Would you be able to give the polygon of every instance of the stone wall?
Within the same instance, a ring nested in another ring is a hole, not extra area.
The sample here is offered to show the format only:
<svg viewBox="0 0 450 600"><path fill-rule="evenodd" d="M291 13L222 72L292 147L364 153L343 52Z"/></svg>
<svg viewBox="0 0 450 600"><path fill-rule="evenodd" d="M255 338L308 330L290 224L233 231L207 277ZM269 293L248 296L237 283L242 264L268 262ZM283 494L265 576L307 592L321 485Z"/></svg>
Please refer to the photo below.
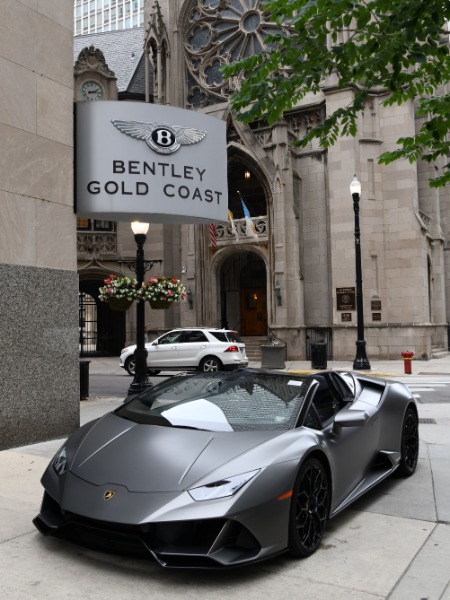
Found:
<svg viewBox="0 0 450 600"><path fill-rule="evenodd" d="M0 376L2 391L0 398L0 449L68 435L79 423L78 308L78 282L76 272L76 224L73 205L73 4L59 1L29 2L6 0L2 5L0 24L0 78L3 83L0 95L0 269L0 338L2 349Z"/></svg>
<svg viewBox="0 0 450 600"><path fill-rule="evenodd" d="M76 350L78 345L78 315L74 308L78 306L77 277L76 272L0 264L0 325L2 332L2 357L0 369L2 390L0 404L0 449L68 436L79 424L79 362Z"/></svg>

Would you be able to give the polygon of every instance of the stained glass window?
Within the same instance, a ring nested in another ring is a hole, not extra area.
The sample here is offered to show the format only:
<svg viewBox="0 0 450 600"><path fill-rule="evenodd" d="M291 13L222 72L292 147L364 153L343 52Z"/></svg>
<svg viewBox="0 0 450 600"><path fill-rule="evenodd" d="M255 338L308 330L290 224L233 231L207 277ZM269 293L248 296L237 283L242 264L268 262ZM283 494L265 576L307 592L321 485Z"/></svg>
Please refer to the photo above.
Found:
<svg viewBox="0 0 450 600"><path fill-rule="evenodd" d="M187 101L189 108L198 108L219 102L226 101L234 90L235 82L224 80L220 70L221 66L264 50L266 35L281 31L269 18L262 8L262 0L194 0L185 26L185 50L188 88Z"/></svg>

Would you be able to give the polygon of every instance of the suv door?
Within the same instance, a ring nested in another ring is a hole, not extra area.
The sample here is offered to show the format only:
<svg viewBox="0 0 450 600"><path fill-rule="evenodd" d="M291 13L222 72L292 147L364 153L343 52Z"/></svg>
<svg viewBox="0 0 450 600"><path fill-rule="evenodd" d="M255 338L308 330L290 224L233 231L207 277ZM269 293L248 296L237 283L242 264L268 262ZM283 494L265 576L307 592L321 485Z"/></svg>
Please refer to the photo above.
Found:
<svg viewBox="0 0 450 600"><path fill-rule="evenodd" d="M203 357L207 354L210 343L204 331L200 330L188 330L183 332L182 338L178 348L179 352L179 365L183 367L197 367Z"/></svg>
<svg viewBox="0 0 450 600"><path fill-rule="evenodd" d="M181 331L171 331L154 341L148 351L147 364L149 368L178 367L179 365L179 347L183 332Z"/></svg>

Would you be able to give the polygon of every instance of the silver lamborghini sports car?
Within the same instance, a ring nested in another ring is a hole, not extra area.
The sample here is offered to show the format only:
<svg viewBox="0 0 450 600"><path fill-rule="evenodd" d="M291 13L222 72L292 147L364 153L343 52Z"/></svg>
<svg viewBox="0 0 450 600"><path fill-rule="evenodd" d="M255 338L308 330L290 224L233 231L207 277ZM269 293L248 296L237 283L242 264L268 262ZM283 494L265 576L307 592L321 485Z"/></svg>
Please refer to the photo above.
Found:
<svg viewBox="0 0 450 600"><path fill-rule="evenodd" d="M413 475L418 461L418 415L415 400L403 384L351 372L328 371L304 376L244 369L233 372L211 372L177 376L167 380L120 406L117 410L77 429L59 450L41 478L45 491L40 512L33 521L39 532L105 551L149 556L165 567L215 568L237 566L259 561L286 551L297 557L308 557L319 547L327 521L391 474Z"/></svg>

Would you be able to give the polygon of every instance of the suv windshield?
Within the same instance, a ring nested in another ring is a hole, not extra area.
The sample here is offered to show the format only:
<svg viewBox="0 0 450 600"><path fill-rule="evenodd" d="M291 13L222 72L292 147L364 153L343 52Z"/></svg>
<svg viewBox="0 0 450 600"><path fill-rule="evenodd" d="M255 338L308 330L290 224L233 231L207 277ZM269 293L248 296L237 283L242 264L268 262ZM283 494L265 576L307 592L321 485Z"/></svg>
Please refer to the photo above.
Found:
<svg viewBox="0 0 450 600"><path fill-rule="evenodd" d="M287 430L295 426L309 383L305 377L276 374L264 374L245 372L227 374L228 373L204 373L186 377L177 377L163 383L135 398L115 411L116 415L139 423L191 428L215 431L232 431Z"/></svg>

